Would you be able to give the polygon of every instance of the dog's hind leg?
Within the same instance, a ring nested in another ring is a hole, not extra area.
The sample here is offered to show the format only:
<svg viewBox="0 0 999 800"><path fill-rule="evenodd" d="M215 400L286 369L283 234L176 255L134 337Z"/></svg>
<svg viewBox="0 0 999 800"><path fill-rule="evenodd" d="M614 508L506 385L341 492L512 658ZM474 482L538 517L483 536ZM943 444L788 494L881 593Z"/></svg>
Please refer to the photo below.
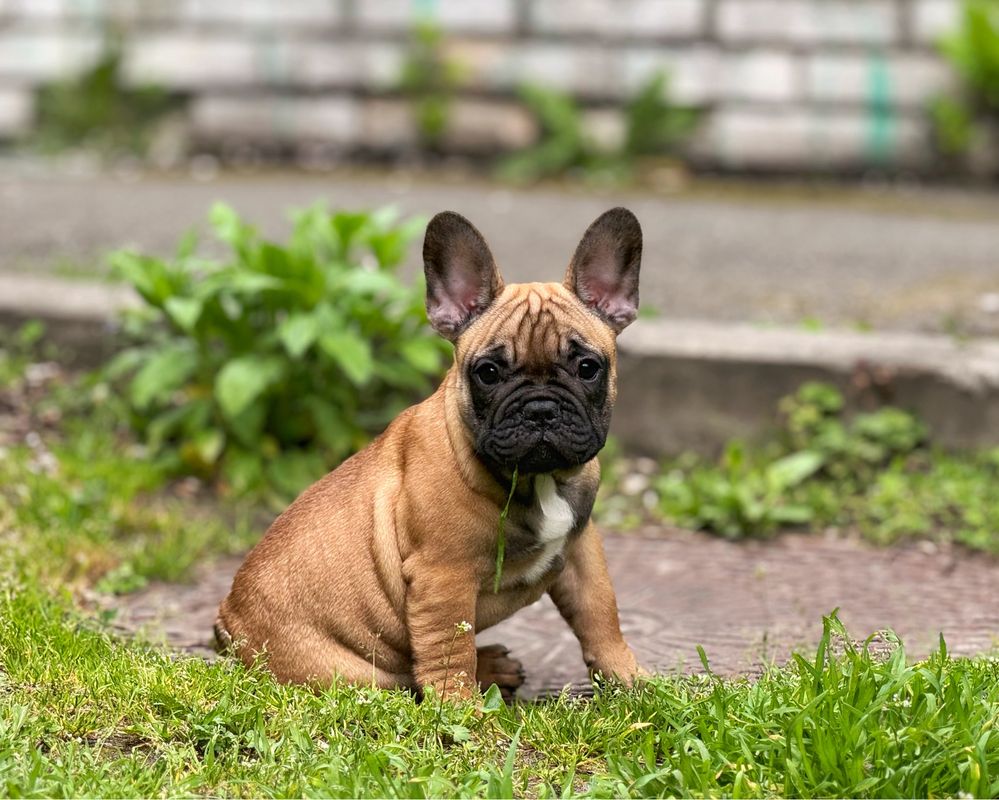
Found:
<svg viewBox="0 0 999 800"><path fill-rule="evenodd" d="M497 685L505 700L512 700L515 692L524 682L525 678L523 668L520 661L511 657L507 648L500 644L484 645L477 649L477 661L476 678L481 690L486 691L492 683Z"/></svg>
<svg viewBox="0 0 999 800"><path fill-rule="evenodd" d="M215 649L218 653L223 654L231 652L232 646L232 638L228 632L220 616L215 621L213 628L214 636L214 643Z"/></svg>

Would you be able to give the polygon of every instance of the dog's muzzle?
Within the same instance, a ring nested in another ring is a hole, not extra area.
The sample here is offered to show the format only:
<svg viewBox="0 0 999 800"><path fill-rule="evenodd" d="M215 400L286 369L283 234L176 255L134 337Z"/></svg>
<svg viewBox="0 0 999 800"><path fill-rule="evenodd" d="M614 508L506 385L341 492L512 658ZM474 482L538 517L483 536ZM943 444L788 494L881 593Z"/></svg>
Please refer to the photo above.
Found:
<svg viewBox="0 0 999 800"><path fill-rule="evenodd" d="M602 447L606 438L606 432L593 422L590 414L578 398L566 391L547 388L543 390L525 390L515 393L497 408L488 427L480 438L478 448L483 456L511 472L515 467L523 474L545 473L580 465L592 459Z"/></svg>

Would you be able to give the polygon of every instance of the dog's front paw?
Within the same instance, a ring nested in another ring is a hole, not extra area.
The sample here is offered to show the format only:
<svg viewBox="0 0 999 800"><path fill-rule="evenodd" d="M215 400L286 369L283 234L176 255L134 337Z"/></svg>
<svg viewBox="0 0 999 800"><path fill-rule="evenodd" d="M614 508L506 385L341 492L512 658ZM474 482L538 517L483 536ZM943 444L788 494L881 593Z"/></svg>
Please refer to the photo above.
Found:
<svg viewBox="0 0 999 800"><path fill-rule="evenodd" d="M649 671L639 665L636 658L630 648L626 647L621 650L598 659L589 664L589 669L592 676L620 682L627 686L632 686L639 680L650 675Z"/></svg>
<svg viewBox="0 0 999 800"><path fill-rule="evenodd" d="M504 700L512 700L516 691L524 682L525 678L523 668L520 661L511 657L507 648L499 643L478 648L477 653L477 672L476 676L479 687L484 691L492 684L496 684L500 690Z"/></svg>

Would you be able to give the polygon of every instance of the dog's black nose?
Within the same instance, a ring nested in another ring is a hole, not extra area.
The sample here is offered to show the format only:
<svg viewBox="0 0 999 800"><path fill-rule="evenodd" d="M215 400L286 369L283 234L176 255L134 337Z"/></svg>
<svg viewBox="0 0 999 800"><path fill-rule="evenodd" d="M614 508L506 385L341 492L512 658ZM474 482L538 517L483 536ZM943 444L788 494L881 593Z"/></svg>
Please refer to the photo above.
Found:
<svg viewBox="0 0 999 800"><path fill-rule="evenodd" d="M523 414L524 418L530 421L541 423L547 423L556 419L559 414L559 406L557 402L553 400L543 399L534 399L526 402L523 408Z"/></svg>

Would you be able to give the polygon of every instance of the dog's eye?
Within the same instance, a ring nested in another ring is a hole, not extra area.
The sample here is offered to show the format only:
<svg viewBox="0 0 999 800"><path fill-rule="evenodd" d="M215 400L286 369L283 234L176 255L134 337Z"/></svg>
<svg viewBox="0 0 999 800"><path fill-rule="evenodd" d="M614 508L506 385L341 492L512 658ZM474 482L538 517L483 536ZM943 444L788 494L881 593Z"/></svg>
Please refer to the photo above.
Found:
<svg viewBox="0 0 999 800"><path fill-rule="evenodd" d="M599 375L601 368L600 363L594 359L590 358L584 358L579 363L577 369L577 373L580 378L585 381L592 381Z"/></svg>
<svg viewBox="0 0 999 800"><path fill-rule="evenodd" d="M484 385L494 385L500 381L500 373L498 367L492 361L483 361L476 366L473 371L477 379Z"/></svg>

